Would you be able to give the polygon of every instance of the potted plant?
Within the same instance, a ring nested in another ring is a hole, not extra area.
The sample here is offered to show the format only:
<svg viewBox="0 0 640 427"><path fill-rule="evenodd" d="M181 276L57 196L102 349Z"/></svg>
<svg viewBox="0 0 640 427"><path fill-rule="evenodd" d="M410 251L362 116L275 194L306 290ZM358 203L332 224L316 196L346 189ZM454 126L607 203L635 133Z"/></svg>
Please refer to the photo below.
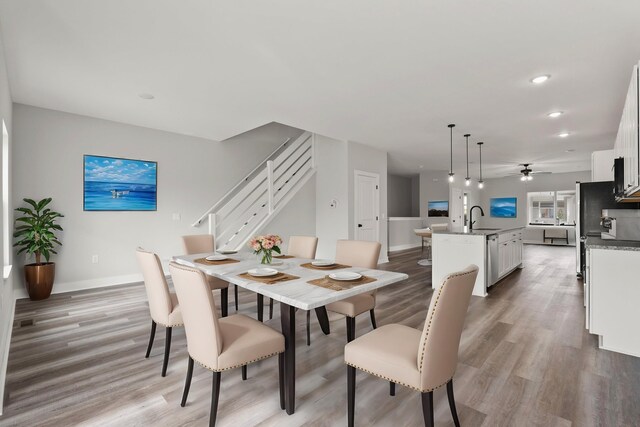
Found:
<svg viewBox="0 0 640 427"><path fill-rule="evenodd" d="M37 202L31 199L23 198L30 207L20 207L15 209L24 215L15 220L16 226L14 234L15 242L13 247L19 247L18 254L25 252L30 255L35 255L35 262L24 266L26 285L30 300L39 300L48 298L51 294L55 273L55 263L49 261L51 254L58 254L54 249L55 245L62 245L55 235L55 231L62 231L62 227L56 223L56 219L64 215L47 208L52 199L48 197ZM41 262L44 255L45 262Z"/></svg>

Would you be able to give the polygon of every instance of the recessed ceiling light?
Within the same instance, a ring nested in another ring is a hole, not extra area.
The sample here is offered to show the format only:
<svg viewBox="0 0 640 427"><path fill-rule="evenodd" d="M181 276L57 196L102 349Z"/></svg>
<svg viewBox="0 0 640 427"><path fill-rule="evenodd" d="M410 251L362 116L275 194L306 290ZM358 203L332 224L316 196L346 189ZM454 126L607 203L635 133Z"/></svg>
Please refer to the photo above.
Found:
<svg viewBox="0 0 640 427"><path fill-rule="evenodd" d="M548 80L551 76L547 74L543 75L542 75L532 78L530 81L535 84L539 84L543 83Z"/></svg>
<svg viewBox="0 0 640 427"><path fill-rule="evenodd" d="M558 134L558 137L563 138L565 138L569 136L570 135L569 132L562 132Z"/></svg>
<svg viewBox="0 0 640 427"><path fill-rule="evenodd" d="M564 151L568 153L575 152L575 149L568 149L566 150Z"/></svg>
<svg viewBox="0 0 640 427"><path fill-rule="evenodd" d="M151 100L155 98L155 96L151 94L147 93L141 93L140 92L139 97L146 100Z"/></svg>
<svg viewBox="0 0 640 427"><path fill-rule="evenodd" d="M547 116L551 118L556 118L562 115L563 113L563 111L554 111L547 114Z"/></svg>

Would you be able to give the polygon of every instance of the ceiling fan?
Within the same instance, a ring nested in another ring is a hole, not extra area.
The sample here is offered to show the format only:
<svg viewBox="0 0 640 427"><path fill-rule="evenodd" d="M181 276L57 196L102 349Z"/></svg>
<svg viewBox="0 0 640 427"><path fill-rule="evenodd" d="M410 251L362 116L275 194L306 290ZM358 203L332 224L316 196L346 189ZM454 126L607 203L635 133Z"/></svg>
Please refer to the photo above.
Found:
<svg viewBox="0 0 640 427"><path fill-rule="evenodd" d="M523 169L518 173L513 173L508 175L521 175L520 180L523 181L531 181L533 178L532 174L549 174L552 172L540 171L534 171L529 167L533 165L532 163L522 163L524 164L519 164L519 166L523 166Z"/></svg>

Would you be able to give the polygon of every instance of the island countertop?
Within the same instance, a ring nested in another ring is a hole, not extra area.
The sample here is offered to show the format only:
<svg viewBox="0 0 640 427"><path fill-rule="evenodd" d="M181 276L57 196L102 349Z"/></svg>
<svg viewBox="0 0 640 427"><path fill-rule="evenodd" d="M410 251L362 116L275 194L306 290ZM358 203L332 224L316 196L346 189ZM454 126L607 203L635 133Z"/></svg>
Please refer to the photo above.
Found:
<svg viewBox="0 0 640 427"><path fill-rule="evenodd" d="M434 231L433 234L442 234L465 235L471 235L488 236L516 230L524 229L524 226L517 226L519 227L497 228L485 228L481 227L477 229L470 231L450 231L446 230L440 231Z"/></svg>
<svg viewBox="0 0 640 427"><path fill-rule="evenodd" d="M610 239L603 239L599 237L595 236L587 236L586 240L585 245L587 249L598 249L621 250L636 251L640 251L640 241L629 241Z"/></svg>

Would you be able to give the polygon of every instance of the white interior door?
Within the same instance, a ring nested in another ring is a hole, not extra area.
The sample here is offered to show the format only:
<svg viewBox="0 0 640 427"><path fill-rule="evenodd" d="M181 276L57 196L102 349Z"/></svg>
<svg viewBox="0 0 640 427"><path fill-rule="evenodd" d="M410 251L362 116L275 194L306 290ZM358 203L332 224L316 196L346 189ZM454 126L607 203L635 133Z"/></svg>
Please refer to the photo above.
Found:
<svg viewBox="0 0 640 427"><path fill-rule="evenodd" d="M462 189L458 188L452 188L450 192L450 229L453 231L463 231L464 226L463 215L464 210L463 201L463 193Z"/></svg>
<svg viewBox="0 0 640 427"><path fill-rule="evenodd" d="M379 175L372 173L359 171L355 171L355 188L354 201L355 207L354 212L355 216L354 221L355 230L354 235L356 240L375 241L379 241Z"/></svg>

